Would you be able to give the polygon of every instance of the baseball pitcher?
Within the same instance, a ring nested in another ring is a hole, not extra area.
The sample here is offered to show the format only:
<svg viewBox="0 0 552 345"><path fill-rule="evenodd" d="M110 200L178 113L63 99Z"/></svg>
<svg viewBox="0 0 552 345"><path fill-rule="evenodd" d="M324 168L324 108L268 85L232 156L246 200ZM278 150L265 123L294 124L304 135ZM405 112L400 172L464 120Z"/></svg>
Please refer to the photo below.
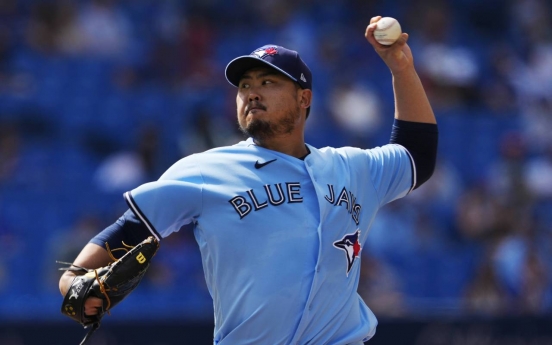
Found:
<svg viewBox="0 0 552 345"><path fill-rule="evenodd" d="M213 299L215 326L212 343L220 345L243 344L362 344L375 334L377 318L357 293L362 251L372 222L379 208L392 201L405 196L429 179L433 172L436 158L438 133L435 117L415 68L405 32L393 45L382 45L373 38L379 16L371 19L364 36L391 71L395 101L395 119L389 144L374 148L332 147L316 148L304 142L305 124L309 117L313 94L311 70L297 52L277 45L267 45L230 61L225 70L226 80L236 88L237 121L248 139L231 146L217 148L183 158L171 167L156 181L144 184L123 194L130 209L116 222L91 239L72 265L92 269L106 266L112 262L108 249L120 246L120 242L136 244L151 236L162 245L163 239L190 223L194 224L194 234L201 252L207 285ZM102 311L105 301L97 294L84 297L82 312L88 317ZM61 294L71 293L79 270L67 270L60 279Z"/></svg>

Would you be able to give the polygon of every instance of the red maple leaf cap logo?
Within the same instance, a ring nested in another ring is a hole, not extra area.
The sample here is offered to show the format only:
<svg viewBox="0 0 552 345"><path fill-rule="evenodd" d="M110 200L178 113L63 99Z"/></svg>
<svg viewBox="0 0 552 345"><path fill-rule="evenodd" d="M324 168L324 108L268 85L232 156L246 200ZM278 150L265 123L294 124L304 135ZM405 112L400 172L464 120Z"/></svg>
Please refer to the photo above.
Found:
<svg viewBox="0 0 552 345"><path fill-rule="evenodd" d="M278 52L276 48L274 47L270 47L266 49L265 48L265 53L268 55L276 55Z"/></svg>
<svg viewBox="0 0 552 345"><path fill-rule="evenodd" d="M269 47L265 49L260 49L253 52L251 55L254 55L258 57L259 58L263 59L267 56L273 56L279 53L276 47Z"/></svg>

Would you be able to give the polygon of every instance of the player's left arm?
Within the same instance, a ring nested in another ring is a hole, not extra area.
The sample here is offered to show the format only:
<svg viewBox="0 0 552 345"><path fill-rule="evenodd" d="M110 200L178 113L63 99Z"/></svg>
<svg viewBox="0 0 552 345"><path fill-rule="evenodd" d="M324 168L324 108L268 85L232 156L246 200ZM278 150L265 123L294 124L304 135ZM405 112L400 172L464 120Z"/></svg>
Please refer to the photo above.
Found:
<svg viewBox="0 0 552 345"><path fill-rule="evenodd" d="M425 123L436 124L436 120L431 106L420 79L416 72L412 53L407 43L408 37L408 33L402 33L396 42L389 46L382 45L375 40L374 33L377 21L382 17L378 16L372 18L365 32L365 36L378 54L389 68L392 73L395 102L395 118L399 120Z"/></svg>
<svg viewBox="0 0 552 345"><path fill-rule="evenodd" d="M389 46L379 44L373 36L377 21L382 18L378 16L372 18L365 32L365 36L378 54L390 69L392 75L395 105L395 121L390 142L399 144L406 148L412 158L413 175L415 179L414 189L420 186L432 176L436 162L438 139L438 133L436 119L429 101L420 79L415 69L412 53L407 43L408 34L403 33L395 43Z"/></svg>

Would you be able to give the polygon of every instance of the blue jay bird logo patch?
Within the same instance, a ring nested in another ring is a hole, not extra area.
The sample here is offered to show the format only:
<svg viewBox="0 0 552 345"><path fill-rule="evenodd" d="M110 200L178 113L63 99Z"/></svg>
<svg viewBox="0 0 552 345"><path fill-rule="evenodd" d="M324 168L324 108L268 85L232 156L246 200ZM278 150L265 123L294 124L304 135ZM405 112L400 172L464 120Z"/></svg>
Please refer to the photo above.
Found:
<svg viewBox="0 0 552 345"><path fill-rule="evenodd" d="M347 259L347 271L346 269L347 277L352 267L356 257L357 259L360 255L361 247L359 240L360 230L358 230L352 234L347 234L340 240L333 243L333 246L344 251Z"/></svg>
<svg viewBox="0 0 552 345"><path fill-rule="evenodd" d="M267 56L272 56L278 54L278 51L276 47L268 47L264 48L264 47L260 49L253 52L251 55L256 55L257 57L262 59Z"/></svg>

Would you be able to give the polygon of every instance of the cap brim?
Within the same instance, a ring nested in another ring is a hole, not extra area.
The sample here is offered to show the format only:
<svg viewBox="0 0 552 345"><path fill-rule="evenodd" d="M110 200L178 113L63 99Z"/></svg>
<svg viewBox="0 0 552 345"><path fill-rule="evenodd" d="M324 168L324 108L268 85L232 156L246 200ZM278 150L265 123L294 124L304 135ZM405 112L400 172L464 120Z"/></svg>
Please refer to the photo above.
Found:
<svg viewBox="0 0 552 345"><path fill-rule="evenodd" d="M238 57L231 61L227 66L225 72L226 78L229 83L237 87L239 86L239 82L244 73L248 70L258 67L263 67L268 66L276 70L285 75L297 83L297 79L293 77L289 74L271 63L262 59L249 55Z"/></svg>

